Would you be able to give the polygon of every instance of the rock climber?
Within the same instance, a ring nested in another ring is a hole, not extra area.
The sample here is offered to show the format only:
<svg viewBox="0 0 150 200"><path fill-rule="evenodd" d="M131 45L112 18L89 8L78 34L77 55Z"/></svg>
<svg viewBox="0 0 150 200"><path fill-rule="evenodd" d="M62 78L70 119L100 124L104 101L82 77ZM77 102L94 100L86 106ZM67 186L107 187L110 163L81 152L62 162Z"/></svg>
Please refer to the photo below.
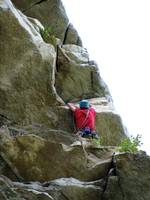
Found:
<svg viewBox="0 0 150 200"><path fill-rule="evenodd" d="M95 131L95 120L96 114L95 110L90 104L88 100L81 100L78 107L71 103L67 103L68 107L73 111L74 115L75 124L77 132L77 133L83 137L91 137L95 139L97 139L99 138L97 133Z"/></svg>

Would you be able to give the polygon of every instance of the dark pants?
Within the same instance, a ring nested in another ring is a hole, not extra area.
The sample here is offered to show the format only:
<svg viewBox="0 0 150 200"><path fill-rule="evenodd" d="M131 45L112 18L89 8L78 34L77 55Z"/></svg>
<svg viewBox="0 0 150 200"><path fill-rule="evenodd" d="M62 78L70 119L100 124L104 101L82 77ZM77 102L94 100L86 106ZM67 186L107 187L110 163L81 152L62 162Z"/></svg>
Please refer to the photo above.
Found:
<svg viewBox="0 0 150 200"><path fill-rule="evenodd" d="M90 137L94 139L98 139L99 137L97 133L92 131L92 130L88 128L85 128L80 130L80 134L81 136L87 138L85 137L89 138Z"/></svg>

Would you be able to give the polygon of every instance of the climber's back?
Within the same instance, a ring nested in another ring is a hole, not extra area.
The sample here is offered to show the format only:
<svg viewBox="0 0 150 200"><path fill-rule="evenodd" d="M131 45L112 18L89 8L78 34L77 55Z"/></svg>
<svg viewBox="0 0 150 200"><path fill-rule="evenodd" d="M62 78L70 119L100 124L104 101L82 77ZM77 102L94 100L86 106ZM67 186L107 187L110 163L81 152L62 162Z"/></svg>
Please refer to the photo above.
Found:
<svg viewBox="0 0 150 200"><path fill-rule="evenodd" d="M72 104L68 103L69 108L73 111L74 115L75 125L78 132L79 130L82 134L83 132L82 136L88 135L95 136L95 121L96 113L94 108L92 107L91 106L88 100L81 100L79 104L79 107L77 107Z"/></svg>

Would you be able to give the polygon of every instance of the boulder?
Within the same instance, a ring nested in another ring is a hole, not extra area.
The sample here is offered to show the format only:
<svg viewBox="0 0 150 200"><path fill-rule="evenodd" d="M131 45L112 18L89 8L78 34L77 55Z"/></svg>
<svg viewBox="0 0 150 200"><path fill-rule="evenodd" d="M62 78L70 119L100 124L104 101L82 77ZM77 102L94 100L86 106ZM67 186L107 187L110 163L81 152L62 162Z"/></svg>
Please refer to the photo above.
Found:
<svg viewBox="0 0 150 200"><path fill-rule="evenodd" d="M126 134L121 118L119 115L113 112L97 112L96 123L96 129L101 138L101 144L106 145L111 145L116 146L120 145L121 142L123 138L127 137Z"/></svg>
<svg viewBox="0 0 150 200"><path fill-rule="evenodd" d="M143 153L134 154L126 153L116 154L114 157L113 162L111 166L112 168L108 170L108 174L103 179L99 179L95 181L81 181L77 179L73 178L61 178L49 181L43 183L35 182L26 182L22 183L18 182L13 182L5 176L0 176L0 199L7 199L20 199L24 198L26 199L39 200L37 199L46 200L50 199L53 200L66 200L70 199L77 200L75 199L84 200L82 199L90 200L91 198L95 200L99 199L102 200L143 200L141 199L149 200L150 195L149 188L150 187L149 182L150 176L149 178L150 157Z"/></svg>
<svg viewBox="0 0 150 200"><path fill-rule="evenodd" d="M67 28L64 39L63 44L74 44L82 47L82 42L80 36L79 36L77 31L71 23L70 23Z"/></svg>
<svg viewBox="0 0 150 200"><path fill-rule="evenodd" d="M79 179L79 180L90 181L96 180L106 176L107 172L111 166L113 150L107 150L90 146L89 148L83 147L79 141L73 145L67 145L55 143L35 135L26 135L22 136L18 136L15 138L8 138L0 144L1 150L0 155L9 166L18 179L29 181L45 181L52 180L57 178L66 177L73 177Z"/></svg>
<svg viewBox="0 0 150 200"><path fill-rule="evenodd" d="M23 187L25 185L23 184L22 183L22 188L20 188L16 185L18 184L11 181L11 180L4 176L0 176L0 199L3 200L7 199L8 200L20 200L24 199L33 200L51 200L53 199L48 193L40 191L33 189L25 189L27 188Z"/></svg>
<svg viewBox="0 0 150 200"><path fill-rule="evenodd" d="M100 76L98 68L95 62L89 61L89 57L86 49L75 45L63 45L63 47L59 47L58 50L56 72L56 81L55 86L58 93L64 101L76 100L78 99L79 100L83 98L104 97L110 97L110 94L107 87L104 83Z"/></svg>
<svg viewBox="0 0 150 200"><path fill-rule="evenodd" d="M1 25L0 34L1 39L0 42L0 55L1 59L0 66L0 112L3 119L4 123L8 121L13 123L17 123L19 122L23 124L30 123L37 121L50 121L47 112L48 106L53 105L58 105L62 104L62 101L57 94L54 87L54 75L55 68L56 54L55 50L53 46L44 42L39 33L35 28L35 23L34 25L21 13L15 9L10 1L3 0L0 4L1 11L0 14L0 27Z"/></svg>
<svg viewBox="0 0 150 200"><path fill-rule="evenodd" d="M91 200L91 198L94 200L100 199L102 188L101 186L103 182L102 180L91 182L82 182L76 179L70 178L63 178L55 180L42 184L38 182L27 182L29 183L12 182L11 180L4 176L0 176L0 199L2 200L7 198L9 200L16 200L14 199L20 200L24 199L33 200L66 200L70 199L74 200L78 199L81 200L85 199L87 200Z"/></svg>
<svg viewBox="0 0 150 200"><path fill-rule="evenodd" d="M90 200L91 198L95 200L99 199L101 195L103 188L103 180L94 181L90 182L86 182L80 181L76 179L72 178L60 178L62 179L58 179L42 184L43 188L47 189L48 193L50 193L52 197L56 197L56 191L54 196L54 193L51 188L52 188L53 185L55 187L58 194L57 195L58 200L60 200L64 198L67 200L68 199L77 200L75 199L84 200L82 199Z"/></svg>
<svg viewBox="0 0 150 200"><path fill-rule="evenodd" d="M108 178L108 180L105 192L104 191L103 199L108 200L143 200L141 199L148 200L150 197L150 189L149 191L150 185L150 157L143 153L132 154L130 153L123 153L115 156L115 166L114 164L115 169L115 173Z"/></svg>
<svg viewBox="0 0 150 200"><path fill-rule="evenodd" d="M63 4L61 0L44 0L40 1L36 0L21 0L23 1L16 0L12 0L12 1L17 8L21 10L24 14L30 17L38 19L42 24L43 24L44 28L48 28L51 29L50 34L58 38L65 44L76 44L80 46L82 46L82 42L76 30L73 26L73 25L69 23L69 20L66 14Z"/></svg>
<svg viewBox="0 0 150 200"><path fill-rule="evenodd" d="M44 0L40 1L36 0L30 0L26 1L26 0L21 1L17 0L12 0L12 1L17 8L21 10L24 14L30 17L36 18L37 19L42 23L44 27L50 27L51 29L51 34L55 35L55 36L63 41L65 34L69 21L68 17L67 16L63 5L61 1L62 0Z"/></svg>

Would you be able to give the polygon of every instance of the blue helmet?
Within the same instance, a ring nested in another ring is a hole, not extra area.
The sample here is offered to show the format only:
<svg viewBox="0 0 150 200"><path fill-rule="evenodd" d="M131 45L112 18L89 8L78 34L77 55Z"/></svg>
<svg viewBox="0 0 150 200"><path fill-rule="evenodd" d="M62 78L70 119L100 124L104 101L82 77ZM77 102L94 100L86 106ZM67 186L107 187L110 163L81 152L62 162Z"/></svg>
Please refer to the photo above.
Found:
<svg viewBox="0 0 150 200"><path fill-rule="evenodd" d="M89 101L87 100L81 100L79 104L80 108L84 108L88 109L90 106Z"/></svg>

